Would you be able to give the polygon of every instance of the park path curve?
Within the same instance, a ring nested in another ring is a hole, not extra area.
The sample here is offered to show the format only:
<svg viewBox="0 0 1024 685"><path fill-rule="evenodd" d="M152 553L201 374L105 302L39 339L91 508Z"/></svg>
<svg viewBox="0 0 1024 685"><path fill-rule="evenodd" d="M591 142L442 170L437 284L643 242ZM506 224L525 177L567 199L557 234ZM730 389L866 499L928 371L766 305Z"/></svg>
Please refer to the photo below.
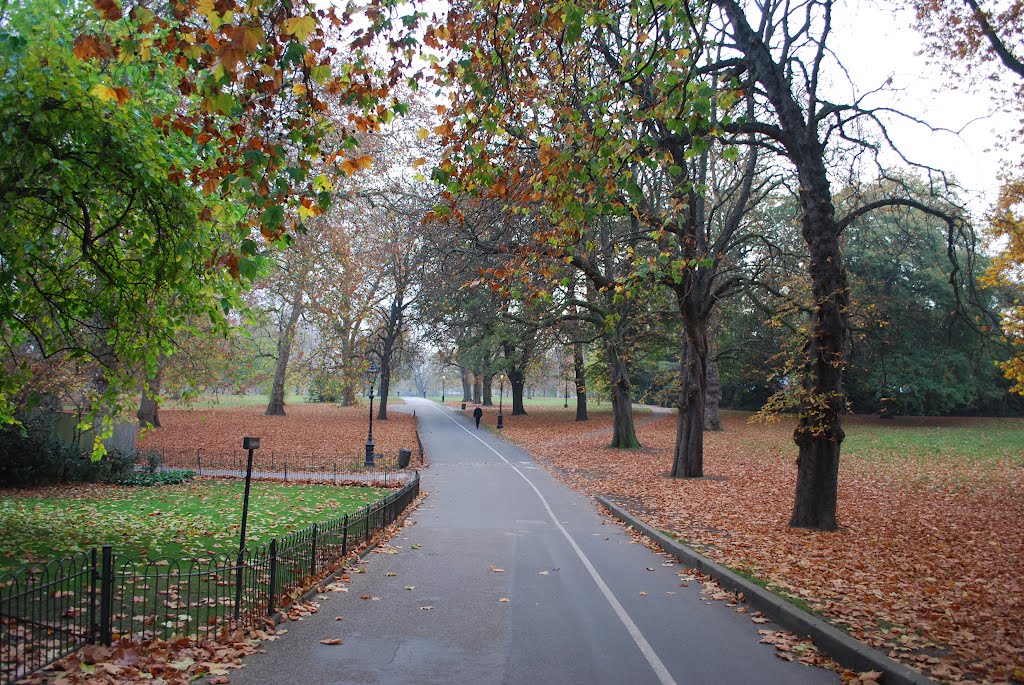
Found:
<svg viewBox="0 0 1024 685"><path fill-rule="evenodd" d="M316 685L391 683L490 685L598 684L725 685L746 683L798 685L839 682L837 674L776 658L771 646L758 643L757 625L718 602L709 602L699 594L699 582L681 587L677 573L683 568L646 548L599 514L592 500L557 481L531 459L529 454L483 429L474 429L471 417L423 399L408 398L404 409L417 411L420 435L432 465L422 473L422 487L429 495L390 545L396 553L370 554L362 565L366 573L353 574L348 592L322 594L320 612L284 626L288 632L230 675L233 685L291 684ZM341 645L321 645L321 639L343 638Z"/></svg>

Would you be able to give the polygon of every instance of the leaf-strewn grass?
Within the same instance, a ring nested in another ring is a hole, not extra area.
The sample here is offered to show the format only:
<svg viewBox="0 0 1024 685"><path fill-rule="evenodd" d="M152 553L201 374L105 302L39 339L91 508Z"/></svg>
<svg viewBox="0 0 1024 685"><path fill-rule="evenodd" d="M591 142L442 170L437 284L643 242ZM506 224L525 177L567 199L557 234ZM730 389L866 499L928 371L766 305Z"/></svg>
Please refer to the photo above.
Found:
<svg viewBox="0 0 1024 685"><path fill-rule="evenodd" d="M941 419L921 420L903 419L889 426L886 422L866 420L850 422L843 450L862 459L886 461L890 460L913 459L924 461L946 461L974 463L1010 460L1024 465L1024 422L1018 419L990 420Z"/></svg>
<svg viewBox="0 0 1024 685"><path fill-rule="evenodd" d="M161 557L200 556L213 552L230 552L238 548L244 481L199 479L188 484L150 488L83 485L49 489L47 497L9 496L0 498L0 573L104 543L113 544L117 553L154 559ZM247 547L253 547L317 522L339 517L385 496L389 491L373 488L295 484L253 481L247 528Z"/></svg>

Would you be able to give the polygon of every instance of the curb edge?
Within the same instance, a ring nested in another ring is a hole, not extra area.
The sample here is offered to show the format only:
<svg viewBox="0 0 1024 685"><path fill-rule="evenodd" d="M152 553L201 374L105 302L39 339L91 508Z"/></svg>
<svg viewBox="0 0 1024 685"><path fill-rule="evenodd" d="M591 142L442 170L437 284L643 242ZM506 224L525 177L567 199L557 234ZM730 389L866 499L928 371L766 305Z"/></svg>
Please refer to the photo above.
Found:
<svg viewBox="0 0 1024 685"><path fill-rule="evenodd" d="M780 626L797 634L811 639L841 666L860 672L872 670L881 672L884 685L934 685L938 682L904 665L791 604L775 594L753 583L646 524L603 496L595 495L595 500L610 510L615 516L653 541L662 549L690 567L709 575L727 589L744 593L747 603L760 611Z"/></svg>

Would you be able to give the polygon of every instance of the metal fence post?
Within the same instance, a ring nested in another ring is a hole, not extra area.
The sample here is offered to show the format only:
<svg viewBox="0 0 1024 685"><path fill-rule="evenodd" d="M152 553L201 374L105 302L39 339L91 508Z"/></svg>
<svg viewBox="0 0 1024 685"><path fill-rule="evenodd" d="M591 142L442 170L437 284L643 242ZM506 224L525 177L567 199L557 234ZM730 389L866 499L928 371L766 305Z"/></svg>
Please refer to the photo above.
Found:
<svg viewBox="0 0 1024 685"><path fill-rule="evenodd" d="M242 599L243 579L244 559L245 549L240 547L237 557L237 563L236 582L235 595L234 618L236 622L240 619Z"/></svg>
<svg viewBox="0 0 1024 685"><path fill-rule="evenodd" d="M342 548L342 558L344 559L347 555L347 540L348 534L349 518L348 514L345 514L344 519L343 527Z"/></svg>
<svg viewBox="0 0 1024 685"><path fill-rule="evenodd" d="M276 601L277 561L277 538L271 540L269 547L269 582L268 615L273 615Z"/></svg>
<svg viewBox="0 0 1024 685"><path fill-rule="evenodd" d="M288 470L287 463L285 463L284 466L284 480L287 481L288 479Z"/></svg>
<svg viewBox="0 0 1024 685"><path fill-rule="evenodd" d="M198 475L202 475L201 458L201 450L197 448L196 452L197 466L197 471Z"/></svg>
<svg viewBox="0 0 1024 685"><path fill-rule="evenodd" d="M315 521L312 526L312 541L311 550L310 573L311 576L315 576L316 572L317 552L318 524Z"/></svg>
<svg viewBox="0 0 1024 685"><path fill-rule="evenodd" d="M94 546L90 552L90 587L89 632L87 642L93 644L97 642L99 630L99 626L97 613L98 585L99 576L97 566L97 551Z"/></svg>
<svg viewBox="0 0 1024 685"><path fill-rule="evenodd" d="M111 545L102 545L102 560L100 602L100 611L99 634L100 643L105 646L110 646L112 642L113 596L113 554Z"/></svg>

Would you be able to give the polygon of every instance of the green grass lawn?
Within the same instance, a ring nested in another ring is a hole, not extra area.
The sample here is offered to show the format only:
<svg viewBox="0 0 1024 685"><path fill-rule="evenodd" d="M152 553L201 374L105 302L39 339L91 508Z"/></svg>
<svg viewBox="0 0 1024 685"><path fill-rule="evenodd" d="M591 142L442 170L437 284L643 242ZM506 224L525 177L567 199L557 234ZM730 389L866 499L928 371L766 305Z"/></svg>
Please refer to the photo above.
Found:
<svg viewBox="0 0 1024 685"><path fill-rule="evenodd" d="M959 464L978 465L986 468L1008 463L1024 466L1024 418L959 418L905 417L889 420L858 416L844 417L843 426L846 435L842 445L842 453L845 464L859 463L867 467L880 463L914 462L924 464L955 466ZM791 438L792 424L788 422L766 424L763 436L743 441L758 446L773 445L785 452L791 448L795 450ZM722 415L750 419L751 413L725 410Z"/></svg>
<svg viewBox="0 0 1024 685"><path fill-rule="evenodd" d="M844 453L870 460L887 461L919 459L931 462L944 461L964 463L988 462L1008 460L1024 465L1024 421L1017 419L977 419L965 421L962 425L929 426L895 425L885 421L866 423L848 423L845 427L847 435L842 447Z"/></svg>
<svg viewBox="0 0 1024 685"><path fill-rule="evenodd" d="M67 496L40 498L0 498L0 573L106 543L113 544L116 553L150 558L196 556L237 550L244 488L244 481L220 481L200 479L181 486L102 488L82 487L77 497L70 488ZM247 528L248 549L312 524L339 517L386 496L390 491L374 488L253 482Z"/></svg>

